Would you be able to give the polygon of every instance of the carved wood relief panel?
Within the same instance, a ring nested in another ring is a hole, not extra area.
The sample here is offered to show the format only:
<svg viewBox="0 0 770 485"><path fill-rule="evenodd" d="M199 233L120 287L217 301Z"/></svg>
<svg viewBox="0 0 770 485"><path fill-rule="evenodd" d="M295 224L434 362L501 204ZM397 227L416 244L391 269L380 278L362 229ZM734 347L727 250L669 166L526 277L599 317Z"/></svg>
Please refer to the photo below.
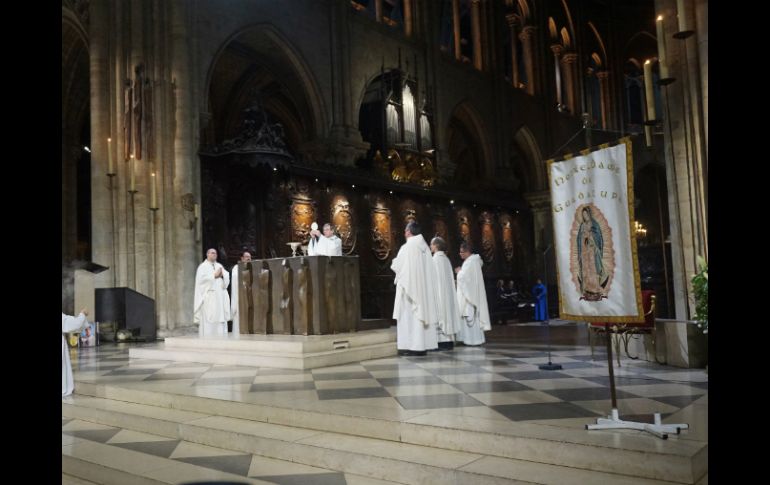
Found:
<svg viewBox="0 0 770 485"><path fill-rule="evenodd" d="M331 220L337 233L342 241L342 251L344 255L349 255L354 251L356 243L356 229L354 225L354 220L348 199L343 195L337 195L332 199L331 216Z"/></svg>
<svg viewBox="0 0 770 485"><path fill-rule="evenodd" d="M481 227L481 234L482 238L480 255L486 264L491 264L494 259L496 244L494 230L494 217L492 213L488 211L485 211L480 214L479 220Z"/></svg>

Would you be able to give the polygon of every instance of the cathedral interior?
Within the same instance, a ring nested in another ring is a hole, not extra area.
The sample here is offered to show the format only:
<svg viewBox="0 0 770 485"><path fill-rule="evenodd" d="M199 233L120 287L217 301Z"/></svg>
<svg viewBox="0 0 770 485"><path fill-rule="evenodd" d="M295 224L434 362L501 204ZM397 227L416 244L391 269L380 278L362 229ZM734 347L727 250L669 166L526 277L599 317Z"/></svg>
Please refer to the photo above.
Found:
<svg viewBox="0 0 770 485"><path fill-rule="evenodd" d="M308 243L311 222L330 222L342 241L343 255L359 257L362 319L391 318L395 291L390 263L405 241L403 227L418 220L427 239L437 234L447 241L452 266L460 265L459 244L467 240L481 257L491 311L496 281L512 282L525 296L539 278L556 294L557 269L551 245L554 239L546 161L628 137L632 140L635 232L642 289L656 291L658 318L689 322L695 315L691 276L698 272L698 257L708 258L708 0L127 0L62 0L62 309L73 314L72 270L93 263L109 268L95 275L96 288L128 288L153 300L159 339L193 333L194 274L208 247L218 249L219 261L229 270L247 250L255 260L290 256L289 242ZM681 367L703 367L704 361L693 353ZM549 315L559 318L559 298L549 298ZM647 475L641 483L669 483L664 475ZM686 395L699 399L707 382ZM565 363L581 361L566 349ZM391 361L365 370L383 372ZM671 480L694 484L699 476Z"/></svg>

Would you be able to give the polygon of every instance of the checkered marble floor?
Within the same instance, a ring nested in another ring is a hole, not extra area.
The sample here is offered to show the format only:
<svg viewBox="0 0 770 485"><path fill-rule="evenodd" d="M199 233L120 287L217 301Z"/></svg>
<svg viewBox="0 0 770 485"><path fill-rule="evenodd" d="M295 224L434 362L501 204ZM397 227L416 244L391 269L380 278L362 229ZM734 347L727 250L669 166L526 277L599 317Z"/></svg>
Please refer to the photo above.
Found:
<svg viewBox="0 0 770 485"><path fill-rule="evenodd" d="M554 345L550 361L563 365L559 371L539 370L538 365L548 362L548 354L544 345L489 341L484 347L457 347L452 351L429 352L425 357L395 357L303 371L188 363L128 358L128 344L112 344L72 351L75 380L80 381L202 395L215 392L235 401L251 402L268 396L273 400L342 402L408 411L428 410L481 418L581 427L610 412L610 393L606 354L597 347L594 360L587 345ZM685 408L697 400L707 402L708 377L704 370L675 368L638 360L631 360L623 356L622 366L614 370L620 415L626 419L651 422L653 413L660 412L664 418Z"/></svg>
<svg viewBox="0 0 770 485"><path fill-rule="evenodd" d="M135 473L150 479L180 483L202 483L201 480L216 480L220 483L271 483L284 485L303 484L326 485L384 485L393 483L306 465L213 447L177 439L62 417L62 436L63 454L75 457L86 455L92 460L131 463ZM62 483L92 484L75 477L63 476Z"/></svg>

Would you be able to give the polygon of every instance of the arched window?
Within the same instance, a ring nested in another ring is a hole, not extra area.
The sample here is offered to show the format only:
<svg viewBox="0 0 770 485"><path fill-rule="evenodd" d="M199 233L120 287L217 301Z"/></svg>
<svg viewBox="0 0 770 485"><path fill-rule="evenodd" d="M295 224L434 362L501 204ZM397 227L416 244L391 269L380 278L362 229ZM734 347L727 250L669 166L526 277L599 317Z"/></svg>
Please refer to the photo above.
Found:
<svg viewBox="0 0 770 485"><path fill-rule="evenodd" d="M443 0L441 7L441 26L439 30L439 42L441 50L450 54L456 59L466 63L471 63L473 58L472 24L471 15L471 0ZM458 23L459 31L455 27L455 22L453 10L453 1L456 1L458 5Z"/></svg>
<svg viewBox="0 0 770 485"><path fill-rule="evenodd" d="M410 3L403 0L351 0L351 5L353 9L370 18L394 28L411 36L411 34L405 24L408 23L407 17L412 18L404 9L411 8Z"/></svg>
<svg viewBox="0 0 770 485"><path fill-rule="evenodd" d="M593 53L589 59L586 75L586 86L587 102L591 119L595 121L598 126L603 126L602 102L601 95L602 97L600 82L596 74L602 69L601 59L597 53Z"/></svg>

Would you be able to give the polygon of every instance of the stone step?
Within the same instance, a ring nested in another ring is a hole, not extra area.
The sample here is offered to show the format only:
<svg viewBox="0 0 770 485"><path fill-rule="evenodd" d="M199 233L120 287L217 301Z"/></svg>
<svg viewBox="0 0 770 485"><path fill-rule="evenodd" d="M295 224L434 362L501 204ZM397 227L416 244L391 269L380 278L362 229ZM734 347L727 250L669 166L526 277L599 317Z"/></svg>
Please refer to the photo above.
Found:
<svg viewBox="0 0 770 485"><path fill-rule="evenodd" d="M390 357L398 353L394 342L390 342L309 353L297 352L280 352L263 350L259 351L243 351L220 349L211 350L202 348L167 347L167 342L171 339L166 339L166 343L151 348L145 347L133 348L129 349L129 357L134 358L215 364L303 370L344 364L366 360Z"/></svg>
<svg viewBox="0 0 770 485"><path fill-rule="evenodd" d="M272 334L266 335L244 334L236 337L232 336L199 338L195 336L169 337L165 339L165 349L196 349L252 352L276 354L289 353L317 353L335 350L343 347L352 348L390 342L396 342L396 333L395 328L386 328L356 332L321 335L286 335Z"/></svg>
<svg viewBox="0 0 770 485"><path fill-rule="evenodd" d="M674 483L628 475L628 470L635 468L627 460L616 465L622 474L618 474L490 455L486 453L447 449L440 446L442 436L450 437L449 443L466 443L465 448L487 449L499 452L512 445L537 457L551 454L548 440L505 439L504 435L489 432L473 435L466 432L429 425L418 425L412 430L413 438L436 442L436 444L410 444L402 441L342 434L340 430L326 431L304 427L270 423L258 412L245 419L227 417L217 413L201 413L85 396L75 396L71 402L62 402L62 416L185 440L210 446L254 454L333 470L403 483L513 483L565 484L582 483L653 484ZM595 446L583 451L583 468L604 461L598 458L607 449ZM562 443L562 456L569 461L571 444ZM365 428L374 430L383 420L373 420ZM676 466L670 463L665 467L672 469L671 476L678 477ZM653 461L653 468L660 468L653 453L647 453ZM681 483L695 483L691 481L676 480Z"/></svg>
<svg viewBox="0 0 770 485"><path fill-rule="evenodd" d="M241 452L227 449L203 446L183 440L173 443L174 454L168 457L127 448L118 444L95 441L62 432L62 483L70 485L123 484L166 484L191 483L206 480L219 483L260 484L289 483L305 483L310 484L329 481L339 482L340 476L337 471L307 466L286 461L245 455ZM393 485L397 483L349 474L344 474L344 481L350 485ZM233 469L231 460L217 461L217 457L235 458L236 467L247 465L250 478L238 473ZM148 438L150 442L162 437L146 435L136 439ZM188 462L190 457L199 464ZM224 464L227 471L219 468ZM241 458L248 460L245 464Z"/></svg>

